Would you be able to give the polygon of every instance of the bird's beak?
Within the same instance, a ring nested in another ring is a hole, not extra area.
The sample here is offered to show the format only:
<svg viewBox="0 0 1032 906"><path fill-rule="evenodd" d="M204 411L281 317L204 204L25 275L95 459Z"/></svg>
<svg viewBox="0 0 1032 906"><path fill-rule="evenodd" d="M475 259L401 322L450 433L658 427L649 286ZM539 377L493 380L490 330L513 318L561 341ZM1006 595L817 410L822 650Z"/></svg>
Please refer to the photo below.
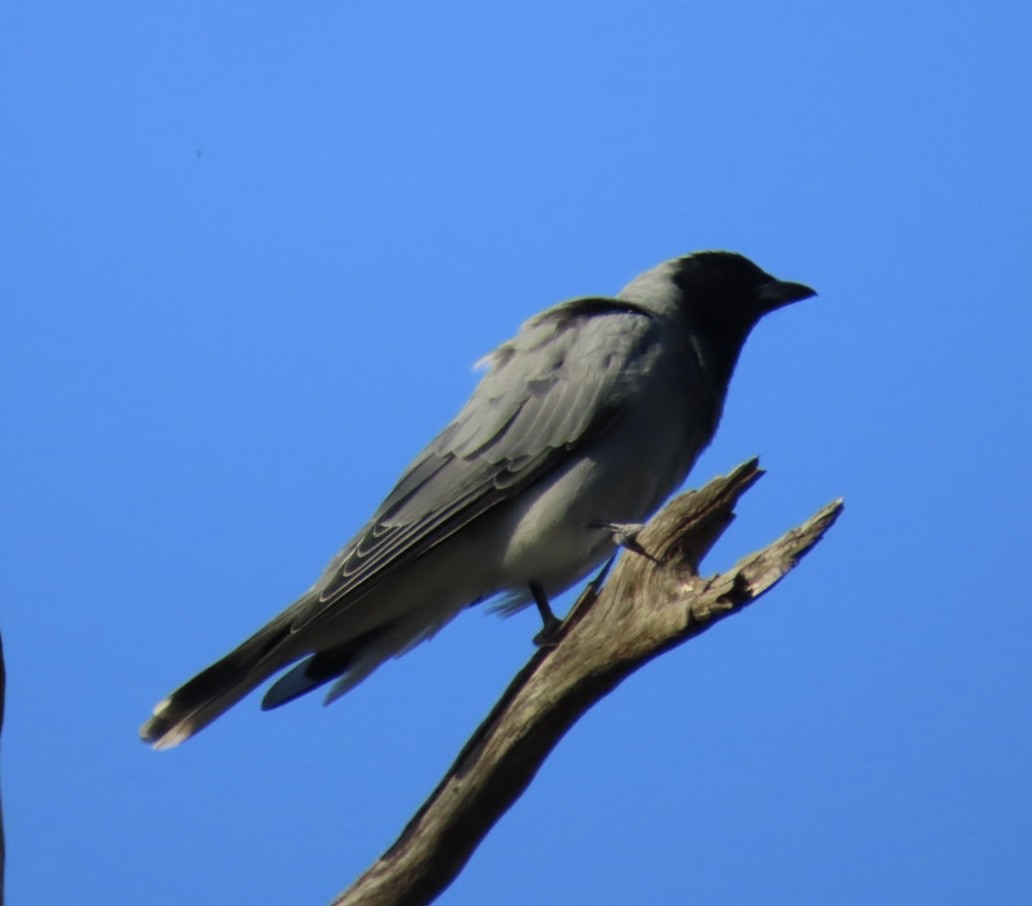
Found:
<svg viewBox="0 0 1032 906"><path fill-rule="evenodd" d="M772 280L759 288L758 298L764 312L769 312L779 308L817 295L816 291L806 285L776 280Z"/></svg>

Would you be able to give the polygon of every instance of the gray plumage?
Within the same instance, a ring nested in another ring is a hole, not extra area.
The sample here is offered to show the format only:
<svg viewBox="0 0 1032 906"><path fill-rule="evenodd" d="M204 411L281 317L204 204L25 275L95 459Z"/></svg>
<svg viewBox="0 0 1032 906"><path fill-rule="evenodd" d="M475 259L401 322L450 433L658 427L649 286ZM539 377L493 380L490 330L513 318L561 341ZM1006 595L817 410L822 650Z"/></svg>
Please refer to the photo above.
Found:
<svg viewBox="0 0 1032 906"><path fill-rule="evenodd" d="M766 312L815 294L806 286L778 281L742 256L724 252L703 252L668 261L638 277L614 298L585 298L564 302L537 315L484 360L489 369L464 408L412 463L372 518L331 562L312 589L248 640L160 703L140 734L157 748L172 747L197 732L273 674L301 660L267 692L262 707L270 709L334 680L327 702L344 694L383 662L431 636L466 606L501 595L500 608L508 613L530 602L532 585L551 598L572 586L611 555L617 541L605 524L634 524L646 519L681 482L716 430L732 371L749 331Z"/></svg>

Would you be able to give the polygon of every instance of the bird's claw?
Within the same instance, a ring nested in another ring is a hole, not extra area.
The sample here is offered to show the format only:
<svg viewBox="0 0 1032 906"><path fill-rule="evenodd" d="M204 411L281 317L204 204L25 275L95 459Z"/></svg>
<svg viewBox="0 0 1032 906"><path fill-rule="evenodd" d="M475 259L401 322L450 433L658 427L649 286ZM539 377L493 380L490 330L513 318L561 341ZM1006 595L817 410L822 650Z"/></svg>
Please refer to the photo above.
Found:
<svg viewBox="0 0 1032 906"><path fill-rule="evenodd" d="M595 521L592 526L607 532L616 545L655 562L655 558L645 550L638 540L638 536L645 527L644 523L616 523L601 521Z"/></svg>
<svg viewBox="0 0 1032 906"><path fill-rule="evenodd" d="M533 638L534 645L540 648L553 648L557 646L559 642L561 633L562 621L552 615L550 620L546 619L543 627Z"/></svg>

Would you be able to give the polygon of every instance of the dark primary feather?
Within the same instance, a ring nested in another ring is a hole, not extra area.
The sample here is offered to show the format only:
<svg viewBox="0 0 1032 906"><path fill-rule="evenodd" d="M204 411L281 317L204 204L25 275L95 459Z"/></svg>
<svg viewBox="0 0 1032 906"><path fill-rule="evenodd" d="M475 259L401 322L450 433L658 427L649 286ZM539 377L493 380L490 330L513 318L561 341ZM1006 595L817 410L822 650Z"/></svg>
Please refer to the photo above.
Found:
<svg viewBox="0 0 1032 906"><path fill-rule="evenodd" d="M318 600L310 603L292 625L294 632L312 623L348 596L374 585L384 574L408 563L559 466L579 443L602 432L617 414L621 403L620 383L634 376L636 362L660 333L650 314L629 303L595 298L572 300L532 318L515 338L490 356L491 367L462 411L410 466L364 530L339 555L321 579Z"/></svg>

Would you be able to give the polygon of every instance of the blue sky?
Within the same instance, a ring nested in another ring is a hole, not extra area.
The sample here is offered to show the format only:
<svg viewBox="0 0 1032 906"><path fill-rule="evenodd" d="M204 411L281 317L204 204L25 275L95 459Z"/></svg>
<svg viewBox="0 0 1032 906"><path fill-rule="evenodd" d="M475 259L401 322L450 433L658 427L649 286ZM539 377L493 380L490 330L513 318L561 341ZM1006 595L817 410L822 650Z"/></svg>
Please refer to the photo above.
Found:
<svg viewBox="0 0 1032 906"><path fill-rule="evenodd" d="M11 903L324 903L391 842L531 650L533 612L503 621L473 611L326 711L313 699L264 715L253 696L183 748L158 755L135 739L153 702L244 638L306 587L475 384L471 365L535 311L571 295L609 294L661 259L705 247L740 250L777 275L816 286L821 296L764 321L744 351L719 435L689 480L700 482L758 453L768 471L706 566L717 571L841 495L848 509L824 543L760 605L638 673L575 727L441 903L1027 903L1032 897L1032 611L1023 584L1029 551L1032 171L1027 3L298 3L296 5L13 2L0 7L0 112L6 135L0 170L0 417L3 421L0 616L10 679L1 763Z"/></svg>

